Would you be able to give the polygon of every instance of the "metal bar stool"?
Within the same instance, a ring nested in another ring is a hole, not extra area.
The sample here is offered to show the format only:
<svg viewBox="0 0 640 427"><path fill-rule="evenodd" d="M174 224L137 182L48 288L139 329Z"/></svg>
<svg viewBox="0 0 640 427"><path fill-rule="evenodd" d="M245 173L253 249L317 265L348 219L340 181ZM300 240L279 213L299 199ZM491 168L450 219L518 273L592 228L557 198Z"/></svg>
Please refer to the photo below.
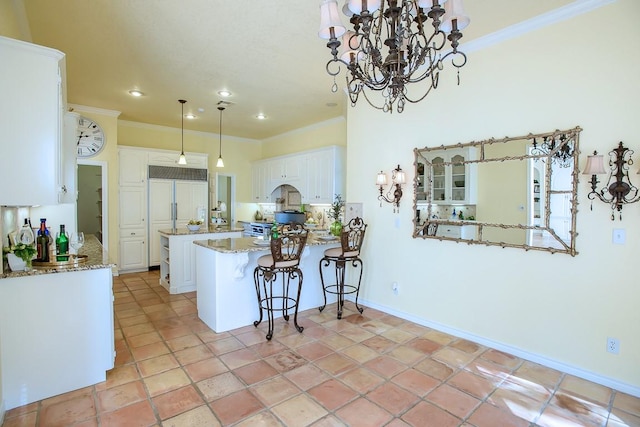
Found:
<svg viewBox="0 0 640 427"><path fill-rule="evenodd" d="M325 250L324 255L319 264L320 277L323 288L324 304L318 309L321 313L327 304L327 293L338 295L337 306L337 318L341 320L343 310L345 294L356 293L355 303L357 310L362 314L363 308L358 305L358 298L362 276L363 266L362 260L359 257L367 225L363 223L361 218L357 217L350 220L348 224L344 227L340 237L341 246L337 248L332 248ZM357 284L345 284L345 271L348 264L359 270L358 279ZM326 270L332 263L335 264L335 284L325 284L323 270Z"/></svg>
<svg viewBox="0 0 640 427"><path fill-rule="evenodd" d="M270 245L271 254L262 256L257 261L258 266L254 269L254 279L260 314L260 318L254 322L254 326L258 326L263 318L263 311L266 311L268 322L268 332L265 338L270 341L273 335L274 319L274 312L280 311L287 322L289 318L289 311L294 309L294 325L300 333L305 329L297 324L298 304L302 287L303 275L299 268L300 258L306 242L308 231L300 224L292 223L278 226L278 238L271 238ZM277 282L278 274L281 276L281 293ZM297 290L291 286L291 282L297 282ZM291 295L289 291L294 291L296 295Z"/></svg>

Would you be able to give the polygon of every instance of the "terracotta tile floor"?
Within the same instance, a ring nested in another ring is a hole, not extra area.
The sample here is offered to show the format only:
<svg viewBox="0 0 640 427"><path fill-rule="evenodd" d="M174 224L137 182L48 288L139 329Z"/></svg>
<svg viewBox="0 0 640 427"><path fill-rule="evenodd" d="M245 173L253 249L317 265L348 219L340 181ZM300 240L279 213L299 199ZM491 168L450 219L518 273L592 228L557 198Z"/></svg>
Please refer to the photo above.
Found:
<svg viewBox="0 0 640 427"><path fill-rule="evenodd" d="M608 388L367 308L359 316L348 301L343 320L337 321L334 306L320 313L315 309L301 313L298 322L306 328L301 335L282 319L277 319L273 341L265 341L266 325L246 327L217 335L197 318L196 294L170 295L158 284L158 272L126 274L114 279L115 305L116 367L108 373L107 382L7 411L3 426L103 426L180 426L187 427L232 425L237 426L446 426L484 427L525 426L600 426L623 427L640 426L640 399Z"/></svg>

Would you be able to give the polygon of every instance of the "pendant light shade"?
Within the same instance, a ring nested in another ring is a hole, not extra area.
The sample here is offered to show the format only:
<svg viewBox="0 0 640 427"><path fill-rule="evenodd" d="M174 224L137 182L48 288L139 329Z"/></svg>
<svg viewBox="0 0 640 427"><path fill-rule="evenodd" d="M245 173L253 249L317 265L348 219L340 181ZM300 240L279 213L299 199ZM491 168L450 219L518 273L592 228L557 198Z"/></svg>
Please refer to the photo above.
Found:
<svg viewBox="0 0 640 427"><path fill-rule="evenodd" d="M224 164L221 153L222 137L222 114L225 108L224 106L220 105L217 107L220 112L219 134L219 157L216 164L216 167L220 168L224 168Z"/></svg>
<svg viewBox="0 0 640 427"><path fill-rule="evenodd" d="M184 100L178 100L181 104L181 153L178 160L178 164L181 165L186 165L187 163L186 158L184 152L184 104L188 101Z"/></svg>

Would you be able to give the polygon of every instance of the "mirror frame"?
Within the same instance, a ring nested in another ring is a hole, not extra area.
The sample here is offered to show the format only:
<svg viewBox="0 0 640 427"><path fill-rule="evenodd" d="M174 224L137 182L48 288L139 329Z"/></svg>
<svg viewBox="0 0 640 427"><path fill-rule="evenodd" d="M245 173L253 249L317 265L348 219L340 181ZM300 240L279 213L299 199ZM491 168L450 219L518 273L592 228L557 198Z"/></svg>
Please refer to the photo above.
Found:
<svg viewBox="0 0 640 427"><path fill-rule="evenodd" d="M434 239L485 245L518 248L529 250L547 251L553 253L564 253L573 256L577 255L576 246L576 235L577 197L579 169L578 164L580 126L572 129L513 137L507 137L500 139L490 139L446 146L414 148L414 197L413 212L417 212L418 206L427 206L427 220L422 224L418 224L416 214L413 220L413 238ZM531 159L540 159L544 161L546 170L544 192L541 196L545 198L543 221L542 225L532 225L491 223L463 220L431 219L433 210L432 195L431 162L421 153L428 153L447 150L464 148L475 147L479 158L462 162L462 164L478 164L491 162L520 161ZM481 239L484 227L496 227L504 229L510 229L533 230L547 232L557 241L561 244L562 248L537 246L505 242L486 241ZM485 146L507 143L513 141L523 141L529 146L541 146L537 142L551 138L552 141L560 140L564 136L564 141L548 151L537 149L537 154L526 154L519 156L511 156L492 158L485 158ZM569 233L569 242L565 242L550 226L550 218L551 214L550 201L551 194L570 194L571 223ZM571 176L571 190L551 190L551 177L553 157L564 154L573 161ZM468 239L443 236L428 235L427 230L435 225L471 225L476 226L476 238ZM426 195L425 200L418 200L419 180L418 169L419 163L424 165L425 171L424 178L428 183L421 195ZM573 148L571 153L562 152L564 147ZM429 167L429 173L425 172Z"/></svg>

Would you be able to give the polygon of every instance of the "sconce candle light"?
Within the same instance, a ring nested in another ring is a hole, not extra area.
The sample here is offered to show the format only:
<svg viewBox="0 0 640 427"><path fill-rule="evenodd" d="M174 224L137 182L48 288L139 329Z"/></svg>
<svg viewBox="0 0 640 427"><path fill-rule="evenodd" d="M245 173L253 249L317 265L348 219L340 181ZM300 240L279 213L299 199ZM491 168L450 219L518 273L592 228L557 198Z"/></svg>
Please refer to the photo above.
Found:
<svg viewBox="0 0 640 427"><path fill-rule="evenodd" d="M405 184L405 174L402 170L399 165L393 170L391 176L392 184L386 196L384 194L384 188L387 184L387 175L382 171L377 175L376 184L379 188L380 193L378 197L380 201L380 206L382 206L382 201L390 203L394 206L394 212L399 212L399 204L403 194L402 191L402 184ZM393 198L391 198L391 192L393 188L393 184L396 187L393 191Z"/></svg>
<svg viewBox="0 0 640 427"><path fill-rule="evenodd" d="M624 147L621 141L617 148L609 152L609 177L605 186L601 190L597 191L597 185L599 182L596 175L606 174L602 155L598 155L596 151L587 158L587 163L583 174L587 175L591 175L591 191L588 195L589 200L593 201L596 198L611 205L612 212L611 219L615 221L615 211L618 210L620 220L622 219L621 212L623 205L638 202L640 198L637 187L631 183L628 172L629 167L634 163L631 157L634 151Z"/></svg>

